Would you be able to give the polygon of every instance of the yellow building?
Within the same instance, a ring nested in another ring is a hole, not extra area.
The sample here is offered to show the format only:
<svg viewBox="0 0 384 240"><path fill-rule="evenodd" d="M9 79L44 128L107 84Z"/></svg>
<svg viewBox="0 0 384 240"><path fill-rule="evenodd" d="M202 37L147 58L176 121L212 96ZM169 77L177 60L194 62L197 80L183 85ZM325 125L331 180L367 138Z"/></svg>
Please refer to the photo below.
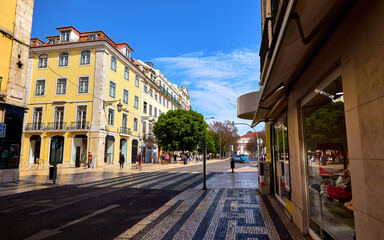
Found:
<svg viewBox="0 0 384 240"><path fill-rule="evenodd" d="M33 0L29 1L23 0L2 0L0 3L0 183L14 181L18 180L19 172L18 167L20 156L20 147L22 135L23 116L26 105L26 82L29 45L32 22L33 6Z"/></svg>
<svg viewBox="0 0 384 240"><path fill-rule="evenodd" d="M79 166L87 162L87 153L91 152L97 167L107 165L118 164L120 154L124 154L126 163L136 162L139 137L140 109L140 97L142 81L146 76L132 63L131 56L132 48L126 43L115 44L103 31L85 32L81 33L72 26L57 28L59 35L47 37L48 41L44 42L36 38L31 40L30 61L30 73L29 110L25 122L24 137L22 153L23 163L35 164L40 163L57 162L66 165Z"/></svg>

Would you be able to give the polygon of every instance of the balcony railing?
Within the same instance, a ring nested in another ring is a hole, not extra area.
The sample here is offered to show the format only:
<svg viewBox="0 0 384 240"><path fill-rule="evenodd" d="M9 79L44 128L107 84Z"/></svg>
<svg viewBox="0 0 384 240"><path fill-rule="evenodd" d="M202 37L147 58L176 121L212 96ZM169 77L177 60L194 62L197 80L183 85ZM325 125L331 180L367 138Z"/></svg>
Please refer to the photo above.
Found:
<svg viewBox="0 0 384 240"><path fill-rule="evenodd" d="M149 141L147 140L154 141L155 139L155 135L151 133L144 133L144 140L146 140Z"/></svg>
<svg viewBox="0 0 384 240"><path fill-rule="evenodd" d="M160 89L169 97L179 106L181 105L179 101L175 98L165 89L161 86L160 85Z"/></svg>
<svg viewBox="0 0 384 240"><path fill-rule="evenodd" d="M131 135L131 129L130 128L122 127L120 129L120 133L122 134Z"/></svg>
<svg viewBox="0 0 384 240"><path fill-rule="evenodd" d="M44 124L42 123L27 123L27 124L25 128L26 131L34 131L32 130L42 131L44 128Z"/></svg>
<svg viewBox="0 0 384 240"><path fill-rule="evenodd" d="M47 125L47 130L65 130L67 126L67 123L65 122L49 122Z"/></svg>
<svg viewBox="0 0 384 240"><path fill-rule="evenodd" d="M86 130L90 129L90 125L89 122L85 121L79 121L77 122L71 122L70 127L71 130Z"/></svg>
<svg viewBox="0 0 384 240"><path fill-rule="evenodd" d="M262 72L269 49L269 45L268 22L267 20L264 25L264 27L262 35L262 40L259 54L260 58L260 71Z"/></svg>

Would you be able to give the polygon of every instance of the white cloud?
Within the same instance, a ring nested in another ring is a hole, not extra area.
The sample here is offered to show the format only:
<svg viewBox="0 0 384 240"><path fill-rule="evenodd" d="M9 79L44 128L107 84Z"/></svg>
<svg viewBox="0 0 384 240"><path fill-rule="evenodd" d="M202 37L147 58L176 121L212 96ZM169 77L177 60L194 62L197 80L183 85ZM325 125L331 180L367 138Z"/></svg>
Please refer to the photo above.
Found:
<svg viewBox="0 0 384 240"><path fill-rule="evenodd" d="M238 122L244 122L249 124L252 122L237 119L237 99L240 95L257 90L259 81L259 59L258 52L252 51L248 49L239 49L228 53L218 52L212 54L208 54L203 51L189 53L174 57L162 57L153 59L156 68L160 69L170 81L180 85L186 85L191 96L192 108L207 117L214 116L216 121L221 121L228 120ZM239 126L239 134L241 135L251 129L244 126Z"/></svg>

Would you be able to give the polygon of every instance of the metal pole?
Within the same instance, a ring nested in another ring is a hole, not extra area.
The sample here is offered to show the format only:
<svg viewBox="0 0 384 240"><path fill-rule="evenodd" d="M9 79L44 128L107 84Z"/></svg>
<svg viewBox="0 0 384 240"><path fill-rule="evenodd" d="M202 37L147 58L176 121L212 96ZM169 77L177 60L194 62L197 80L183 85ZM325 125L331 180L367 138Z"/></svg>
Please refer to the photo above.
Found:
<svg viewBox="0 0 384 240"><path fill-rule="evenodd" d="M206 184L206 139L204 136L203 141L204 154L203 167L203 186L202 190L206 190L207 189Z"/></svg>
<svg viewBox="0 0 384 240"><path fill-rule="evenodd" d="M257 144L257 161L261 160L260 159L259 145L259 141L258 134L255 130L254 128L255 134L256 132Z"/></svg>
<svg viewBox="0 0 384 240"><path fill-rule="evenodd" d="M220 137L220 160L221 158L221 134L219 135Z"/></svg>

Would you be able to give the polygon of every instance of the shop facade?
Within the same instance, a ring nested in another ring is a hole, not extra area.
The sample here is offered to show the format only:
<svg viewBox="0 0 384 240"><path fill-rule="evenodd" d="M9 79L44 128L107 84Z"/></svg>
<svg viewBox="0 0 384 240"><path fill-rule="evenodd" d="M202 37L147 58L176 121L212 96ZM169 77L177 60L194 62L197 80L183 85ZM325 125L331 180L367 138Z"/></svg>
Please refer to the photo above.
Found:
<svg viewBox="0 0 384 240"><path fill-rule="evenodd" d="M258 93L258 101L246 109L241 95L238 100L238 106L242 106L239 116L245 116L245 110L254 113L250 119L254 125L264 122L271 144L267 144L270 167L271 192L285 208L287 213L304 234L308 234L314 239L382 239L384 235L384 218L381 183L384 179L384 146L384 130L383 126L384 112L384 66L383 62L384 50L384 21L383 17L384 3L377 0L369 4L363 1L323 1L319 2L297 1L262 1L263 30L263 43L267 45L261 47L261 79L262 91Z"/></svg>

